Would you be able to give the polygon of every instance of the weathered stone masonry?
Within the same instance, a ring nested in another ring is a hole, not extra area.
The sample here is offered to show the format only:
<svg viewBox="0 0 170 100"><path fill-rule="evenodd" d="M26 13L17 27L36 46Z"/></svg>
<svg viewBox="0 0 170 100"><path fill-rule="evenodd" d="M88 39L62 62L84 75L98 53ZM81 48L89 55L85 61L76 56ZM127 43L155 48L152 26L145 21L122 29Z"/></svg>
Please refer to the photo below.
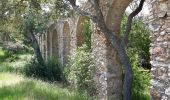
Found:
<svg viewBox="0 0 170 100"><path fill-rule="evenodd" d="M170 100L170 0L151 0L150 10L149 23L149 27L151 31L150 38L152 43L150 48L151 58L151 62L152 66L151 73L152 78L150 92L152 100ZM93 31L92 38L92 51L95 64L97 69L96 68L95 80L98 85L99 95L100 100L122 100L122 79L121 81L122 73L116 73L121 71L121 65L118 63L117 54L114 49L113 49L97 27L93 23L92 27ZM46 59L50 57L57 57L64 66L68 61L68 55L72 54L76 49L79 46L83 45L84 39L82 34L83 28L83 23L86 18L82 16L76 16L76 17L58 21L51 25L47 33L39 34L38 39L43 57ZM109 2L101 1L100 3L102 7L102 11L105 17L106 22L108 27L112 28L120 19L115 12L115 16L112 12L117 11L112 4L112 0L108 1ZM110 23L113 17L119 18L115 22Z"/></svg>
<svg viewBox="0 0 170 100"><path fill-rule="evenodd" d="M50 25L48 30L46 33L40 34L37 35L37 39L40 46L41 51L44 58L45 59L47 59L51 57L57 58L59 59L61 64L64 65L68 62L68 56L74 52L78 46L81 46L84 42L83 32L83 28L84 22L87 18L82 16L75 16L77 17L67 19L65 20L60 20L56 22L55 22L51 25Z"/></svg>
<svg viewBox="0 0 170 100"><path fill-rule="evenodd" d="M151 73L152 78L151 83L150 93L152 97L150 98L153 100L170 100L170 0L153 0L151 3L150 9L151 9L149 18L150 22L149 29L150 27L151 31L150 38L152 43L151 44L150 50L151 56L151 62L152 66Z"/></svg>

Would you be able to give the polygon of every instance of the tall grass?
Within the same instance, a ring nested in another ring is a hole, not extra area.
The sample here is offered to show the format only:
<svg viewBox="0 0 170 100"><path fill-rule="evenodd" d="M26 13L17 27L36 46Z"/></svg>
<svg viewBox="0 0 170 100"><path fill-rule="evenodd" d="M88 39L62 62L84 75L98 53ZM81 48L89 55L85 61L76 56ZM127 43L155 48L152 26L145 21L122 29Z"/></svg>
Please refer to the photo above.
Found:
<svg viewBox="0 0 170 100"><path fill-rule="evenodd" d="M86 94L80 93L76 91L72 91L66 88L61 88L60 84L44 82L43 81L31 78L28 78L23 76L23 69L27 62L31 60L32 55L27 53L19 53L11 55L10 55L6 52L0 48L0 100L89 100L88 96ZM52 71L51 67L52 69L54 64L55 65L57 64L53 62L55 61L50 61L46 64L52 66L47 69ZM19 75L18 76L18 71L21 74Z"/></svg>
<svg viewBox="0 0 170 100"><path fill-rule="evenodd" d="M0 48L0 72L14 72L19 73L23 71L23 68L27 62L31 59L32 55L29 53L20 53L22 52L15 54L9 54L9 53L5 51Z"/></svg>
<svg viewBox="0 0 170 100"><path fill-rule="evenodd" d="M79 92L72 92L67 89L64 89L60 87L55 85L56 84L51 84L43 82L39 80L24 78L20 76L13 74L7 74L1 73L0 76L0 100L86 100L89 98L86 95L78 93ZM12 84L8 85L2 85L2 83L6 81L7 82L12 80L9 78L2 79L1 77L5 75L6 76L12 76L13 82ZM19 81L16 80L20 80L21 81Z"/></svg>

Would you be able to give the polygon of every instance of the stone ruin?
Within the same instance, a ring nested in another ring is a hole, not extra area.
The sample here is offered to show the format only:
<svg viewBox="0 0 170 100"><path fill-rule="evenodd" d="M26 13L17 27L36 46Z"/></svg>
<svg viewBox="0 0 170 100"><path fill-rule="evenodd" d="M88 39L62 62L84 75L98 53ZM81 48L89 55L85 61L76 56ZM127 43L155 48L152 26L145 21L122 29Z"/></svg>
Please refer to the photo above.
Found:
<svg viewBox="0 0 170 100"><path fill-rule="evenodd" d="M152 100L170 100L170 0L152 0L150 3L150 15L148 16L149 22L149 29L151 30L150 35L151 43L150 47L151 59L151 66L152 64L151 73L152 78L151 81L150 92ZM114 100L112 99L118 100L122 100L122 74L120 70L122 70L121 66L118 62L117 55L114 50L107 41L94 24L92 26L92 52L95 64L97 68L96 75L94 79L98 83L99 97L102 100ZM84 38L82 33L83 31L83 24L87 17L79 16L74 17L63 20L60 20L50 25L48 31L45 33L37 35L37 37L43 57L46 59L50 57L57 57L62 65L65 65L68 61L68 55L71 55L75 51L77 47L82 45L84 42ZM102 12L107 12L114 11L114 7L108 8L107 5L108 2L103 2ZM109 16L110 13L103 13L106 17L106 21L108 25L111 18ZM111 98L115 96L117 98Z"/></svg>
<svg viewBox="0 0 170 100"><path fill-rule="evenodd" d="M64 65L68 62L68 55L69 55L75 51L77 47L82 45L84 43L83 30L84 20L85 22L87 18L83 16L75 16L77 17L67 19L65 20L60 20L56 22L49 26L48 31L45 33L39 34L36 36L40 47L41 52L44 58L44 59L48 59L50 57L58 58L61 64Z"/></svg>
<svg viewBox="0 0 170 100"><path fill-rule="evenodd" d="M150 83L151 83L150 93L152 97L153 100L170 100L170 0L154 0L151 2L150 9L151 9L149 19L150 23L149 27L151 31L150 37L151 41L150 47L151 61L152 68L151 70L151 74L152 78Z"/></svg>

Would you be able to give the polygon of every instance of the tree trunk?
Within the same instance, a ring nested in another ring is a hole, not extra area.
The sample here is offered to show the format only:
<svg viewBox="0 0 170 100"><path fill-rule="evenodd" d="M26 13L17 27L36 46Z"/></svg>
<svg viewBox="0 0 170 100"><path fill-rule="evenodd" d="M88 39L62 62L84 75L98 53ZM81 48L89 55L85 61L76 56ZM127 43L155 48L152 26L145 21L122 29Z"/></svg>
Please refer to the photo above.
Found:
<svg viewBox="0 0 170 100"><path fill-rule="evenodd" d="M41 53L40 48L38 44L38 43L37 39L36 39L34 34L28 30L27 31L27 39L28 39L30 44L34 50L35 56L37 60L40 65L44 65L44 60Z"/></svg>
<svg viewBox="0 0 170 100"><path fill-rule="evenodd" d="M130 100L132 99L132 95L131 91L132 92L131 90L132 86L133 74L130 62L129 61L125 48L124 44L123 43L120 38L113 35L113 31L112 33L108 28L107 29L105 25L98 23L100 25L98 25L101 29L101 30L104 34L105 36L112 45L113 49L114 47L115 49L118 53L118 56L120 61L124 68L125 72L124 75L125 73L124 82L124 87L123 85L124 91L123 90L124 94L123 92L124 95L124 100Z"/></svg>
<svg viewBox="0 0 170 100"><path fill-rule="evenodd" d="M93 25L92 44L92 54L95 66L95 71L94 78L96 85L98 93L98 96L99 100L122 100L123 98L123 71L121 66L120 61L118 58L118 54L116 50L117 49L114 49L112 45L105 37L100 30L97 29L97 26Z"/></svg>

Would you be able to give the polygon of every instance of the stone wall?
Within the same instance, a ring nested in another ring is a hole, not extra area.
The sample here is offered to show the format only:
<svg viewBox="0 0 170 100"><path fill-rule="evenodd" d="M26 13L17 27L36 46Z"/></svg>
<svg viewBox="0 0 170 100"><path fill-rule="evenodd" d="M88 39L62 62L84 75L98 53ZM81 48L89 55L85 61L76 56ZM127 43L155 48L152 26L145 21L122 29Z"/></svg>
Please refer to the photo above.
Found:
<svg viewBox="0 0 170 100"><path fill-rule="evenodd" d="M123 69L120 63L117 52L113 48L110 43L111 42L108 42L104 35L96 25L93 25L92 44L92 51L94 62L96 67L95 80L97 84L97 88L99 92L99 96L100 100L122 100L123 94ZM120 28L121 20L122 18L129 1L127 0L126 1L125 3L125 0L107 0L109 1L100 0L100 6L107 26L113 33L114 34L119 37L120 35Z"/></svg>
<svg viewBox="0 0 170 100"><path fill-rule="evenodd" d="M39 34L36 36L39 44L40 46L41 52L45 60L51 57L56 58L58 58L61 64L63 65L67 64L69 58L68 56L74 52L78 46L80 46L84 43L83 30L83 24L86 19L86 17L81 16L77 16L63 20L60 20L50 25L46 33L43 33Z"/></svg>
<svg viewBox="0 0 170 100"><path fill-rule="evenodd" d="M152 0L151 2L150 9L151 9L149 18L150 22L149 27L151 31L150 38L152 43L151 44L150 50L151 58L152 69L151 70L151 76L152 76L150 92L152 100L170 100L170 0Z"/></svg>
<svg viewBox="0 0 170 100"><path fill-rule="evenodd" d="M117 54L113 49L110 44L105 38L99 30L94 27L94 31L92 35L92 51L94 62L96 67L96 71L95 76L94 78L97 85L97 89L99 92L99 96L100 100L122 100L122 88L123 90L122 73L123 73L122 68L120 64L117 59Z"/></svg>
<svg viewBox="0 0 170 100"><path fill-rule="evenodd" d="M152 66L151 73L152 78L150 92L152 100L170 100L170 0L150 0L151 5L150 6L150 10L149 23L149 27L151 31L150 38L152 43L150 48L151 58L151 62ZM92 26L93 31L92 38L92 50L94 62L96 67L96 71L94 79L96 81L99 93L99 98L102 100L122 100L122 75L123 71L117 57L117 54L110 44L103 35L98 27L96 27L92 22L93 28ZM74 52L78 46L80 46L84 43L84 39L82 34L83 30L83 24L86 18L81 16L77 16L64 20L60 20L56 22L51 25L46 33L40 34L37 36L43 56L46 59L50 57L58 57L62 65L65 65L68 61L68 56ZM100 0L100 6L102 6L102 13L104 14L106 23L109 28L113 31L118 32L115 34L119 36L119 31L120 27L117 26L121 20L122 13L111 13L114 12L119 12L125 9L128 3L123 5L119 2L114 2L114 0L104 1ZM114 8L114 5L118 5L123 8Z"/></svg>

